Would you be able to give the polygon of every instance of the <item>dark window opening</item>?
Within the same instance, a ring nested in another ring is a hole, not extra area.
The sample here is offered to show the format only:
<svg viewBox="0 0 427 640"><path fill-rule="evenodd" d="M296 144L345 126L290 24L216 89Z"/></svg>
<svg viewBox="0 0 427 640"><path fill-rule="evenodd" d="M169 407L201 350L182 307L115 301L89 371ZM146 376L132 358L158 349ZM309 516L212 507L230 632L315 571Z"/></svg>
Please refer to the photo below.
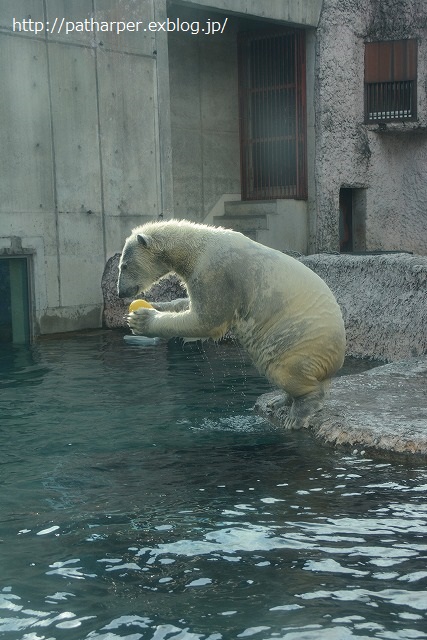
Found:
<svg viewBox="0 0 427 640"><path fill-rule="evenodd" d="M410 120L417 120L417 43L415 39L406 40L365 43L365 122L370 123Z"/></svg>
<svg viewBox="0 0 427 640"><path fill-rule="evenodd" d="M350 188L341 188L339 196L339 211L340 217L339 221L340 243L340 252L353 252L353 190Z"/></svg>
<svg viewBox="0 0 427 640"><path fill-rule="evenodd" d="M26 258L14 257L10 258L0 258L0 343L26 343L30 341L30 331L28 262Z"/></svg>
<svg viewBox="0 0 427 640"><path fill-rule="evenodd" d="M366 251L366 209L367 189L360 187L341 187L339 194L339 229L340 251L343 253L362 253Z"/></svg>
<svg viewBox="0 0 427 640"><path fill-rule="evenodd" d="M306 143L305 45L305 31L284 29L279 31L243 33L239 37L239 105L242 200L289 198L307 198Z"/></svg>

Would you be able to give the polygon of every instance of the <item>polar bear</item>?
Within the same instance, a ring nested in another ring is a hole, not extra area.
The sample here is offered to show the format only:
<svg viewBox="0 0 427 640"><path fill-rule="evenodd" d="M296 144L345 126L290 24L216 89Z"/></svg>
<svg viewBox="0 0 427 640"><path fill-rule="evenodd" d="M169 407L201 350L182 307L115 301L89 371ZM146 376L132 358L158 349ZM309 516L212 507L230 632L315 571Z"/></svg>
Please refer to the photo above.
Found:
<svg viewBox="0 0 427 640"><path fill-rule="evenodd" d="M260 244L235 231L181 220L173 219L148 223L136 228L126 240L119 264L118 295L122 297L135 297L171 271L179 276L187 288L189 298L153 304L153 309L142 308L128 315L128 324L135 335L185 338L189 339L220 338L230 329L248 352L259 371L286 393L284 400L290 407L285 427L296 428L308 425L310 416L321 408L332 377L343 364L345 349L345 329L340 309L332 293L324 281L306 266L289 256Z"/></svg>

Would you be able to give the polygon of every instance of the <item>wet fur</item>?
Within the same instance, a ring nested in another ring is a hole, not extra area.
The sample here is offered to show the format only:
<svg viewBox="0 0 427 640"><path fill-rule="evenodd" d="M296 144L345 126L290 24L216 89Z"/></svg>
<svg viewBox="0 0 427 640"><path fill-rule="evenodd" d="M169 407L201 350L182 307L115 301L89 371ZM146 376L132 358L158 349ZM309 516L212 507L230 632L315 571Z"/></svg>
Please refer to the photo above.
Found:
<svg viewBox="0 0 427 640"><path fill-rule="evenodd" d="M121 297L135 297L167 273L174 272L182 279L188 290L189 299L156 304L154 309L141 309L129 315L128 322L133 332L139 335L196 339L209 338L218 339L231 329L249 353L258 369L285 392L291 406L286 427L294 428L308 424L310 416L322 406L331 378L342 365L345 351L345 332L341 313L335 298L323 280L297 260L253 241L237 232L181 220L170 220L144 225L135 229L126 241L119 266L118 292Z"/></svg>

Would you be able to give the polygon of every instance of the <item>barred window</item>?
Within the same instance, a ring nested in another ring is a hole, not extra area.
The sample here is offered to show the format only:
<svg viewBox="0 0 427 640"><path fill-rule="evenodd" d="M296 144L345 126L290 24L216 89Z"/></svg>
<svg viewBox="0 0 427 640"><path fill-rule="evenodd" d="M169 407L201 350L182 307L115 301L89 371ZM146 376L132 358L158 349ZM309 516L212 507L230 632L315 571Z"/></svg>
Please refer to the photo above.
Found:
<svg viewBox="0 0 427 640"><path fill-rule="evenodd" d="M417 94L417 41L413 39L393 41L373 42L365 43L365 123L371 123L416 120Z"/></svg>
<svg viewBox="0 0 427 640"><path fill-rule="evenodd" d="M243 33L239 34L239 102L242 200L281 199L307 199L306 143L305 44L305 30L284 29Z"/></svg>

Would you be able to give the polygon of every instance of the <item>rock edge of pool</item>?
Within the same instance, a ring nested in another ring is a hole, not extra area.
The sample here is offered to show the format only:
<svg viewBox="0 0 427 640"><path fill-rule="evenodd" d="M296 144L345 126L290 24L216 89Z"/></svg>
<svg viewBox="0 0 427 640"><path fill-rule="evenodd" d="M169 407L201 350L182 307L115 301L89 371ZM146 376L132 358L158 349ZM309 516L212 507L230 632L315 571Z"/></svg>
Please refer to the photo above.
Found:
<svg viewBox="0 0 427 640"><path fill-rule="evenodd" d="M330 394L323 409L314 416L309 427L313 434L319 439L336 446L345 445L360 449L403 454L417 454L427 459L427 357L424 356L383 365L359 374L344 376L333 380ZM273 408L274 399L281 395L278 390L259 396L254 408L257 413L277 424L281 424L287 414L287 407Z"/></svg>

